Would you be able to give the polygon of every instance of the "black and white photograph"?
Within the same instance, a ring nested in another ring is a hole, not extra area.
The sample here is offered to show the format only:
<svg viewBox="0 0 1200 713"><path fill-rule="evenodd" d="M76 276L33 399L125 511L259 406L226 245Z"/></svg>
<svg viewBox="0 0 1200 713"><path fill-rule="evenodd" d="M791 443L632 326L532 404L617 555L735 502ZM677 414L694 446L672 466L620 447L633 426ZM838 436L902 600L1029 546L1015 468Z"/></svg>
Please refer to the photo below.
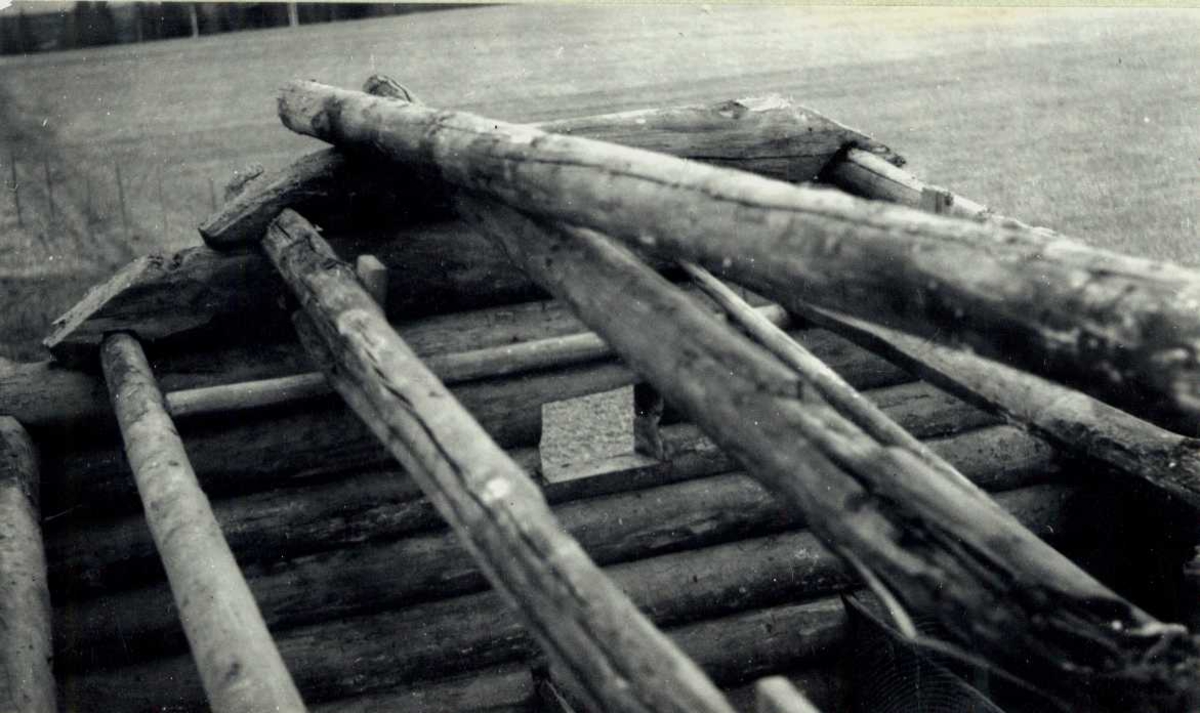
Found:
<svg viewBox="0 0 1200 713"><path fill-rule="evenodd" d="M189 2L0 0L0 713L1200 713L1200 6L753 2Z"/></svg>

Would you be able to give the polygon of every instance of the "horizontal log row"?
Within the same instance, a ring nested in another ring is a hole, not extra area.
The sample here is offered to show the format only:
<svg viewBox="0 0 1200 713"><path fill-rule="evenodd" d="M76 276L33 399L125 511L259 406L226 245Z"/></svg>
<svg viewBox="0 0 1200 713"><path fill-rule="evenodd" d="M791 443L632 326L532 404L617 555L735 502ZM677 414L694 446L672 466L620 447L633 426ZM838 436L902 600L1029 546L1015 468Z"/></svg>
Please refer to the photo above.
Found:
<svg viewBox="0 0 1200 713"><path fill-rule="evenodd" d="M533 644L496 593L484 592L275 632L277 644L305 697L310 702L329 700L534 656ZM668 627L841 590L853 583L853 576L807 532L798 531L740 541L609 566L605 570L657 624ZM166 657L134 665L79 674L59 672L63 688L105 710L142 710L149 706L195 706L202 698L189 659ZM1084 492L1062 485L1042 485L1001 494L999 499L1039 532L1087 535L1088 515L1097 504ZM788 604L781 609L801 617L778 622L769 630L759 627L740 635L747 651L771 661L773 647L779 645L791 656L821 640L801 623L813 614L809 604ZM726 621L696 639L708 638L719 652L725 639L716 632L730 630ZM830 609L841 612L835 599L818 618L828 622ZM728 681L731 675L708 670L717 681ZM763 614L752 610L741 616L753 618Z"/></svg>
<svg viewBox="0 0 1200 713"><path fill-rule="evenodd" d="M214 496L249 492L335 473L378 466L391 461L377 441L346 408L331 398L306 403L306 408L266 410L236 419L210 418L180 424L189 455L207 493ZM497 441L508 448L538 442L542 404L620 387L635 382L635 374L611 358L524 375L473 381L454 386L452 390ZM111 442L65 449L60 444L45 448L44 511L47 517L73 519L96 513L109 513L136 507L123 453ZM802 342L811 344L814 352L825 357L855 385L864 388L902 383L913 378L902 370L841 340L818 331L797 333Z"/></svg>
<svg viewBox="0 0 1200 713"><path fill-rule="evenodd" d="M271 560L318 549L331 549L372 539L393 537L432 526L439 521L410 479L392 467L332 478L292 479L279 488L218 499L213 506L227 538L242 563ZM994 418L921 383L914 383L868 390L868 396L897 421L926 439L942 439L934 445L967 472L996 488L1010 487L1031 472L1049 470L1055 456L1043 443L1011 427L990 427ZM82 507L48 523L46 537L55 599L65 601L115 587L124 588L153 577L159 572L145 526L138 514L115 518L111 512L99 520L82 519ZM681 424L661 427L669 459L659 465L617 470L600 477L544 485L547 498L555 503L732 470L736 465L692 426ZM187 437L189 455L210 494L221 481L208 453L229 460L228 477L243 487L267 484L253 480L256 473L245 465L264 460L269 450L291 448L332 468L346 458L347 446L332 436L293 442L295 416L281 421L272 420L253 430L258 439L243 439L248 422L230 431L244 444L235 458L223 453L226 438L207 439L193 434ZM532 473L540 460L535 449L517 447L511 455ZM115 500L98 492L91 493L91 502ZM862 383L853 370L844 372L853 383ZM279 482L269 470L261 478ZM962 433L974 428L985 428L975 433Z"/></svg>
<svg viewBox="0 0 1200 713"><path fill-rule="evenodd" d="M481 590L487 583L452 533L437 531L379 542L363 542L289 558L284 551L245 552L241 562L255 596L273 629ZM561 522L599 564L608 564L799 527L804 521L778 504L761 487L741 473L650 487L643 479L637 490L561 504L555 512ZM59 665L116 663L123 656L153 655L181 645L177 620L168 589L161 584L125 592L109 589L104 597L80 601L59 601L57 637ZM963 467L965 473L992 487L1018 487L1047 478L1050 468L1046 450L1034 447L1031 463L995 459L995 447L1021 447L1021 441L1003 446L996 438L998 429L988 428L931 444ZM278 531L275 523L258 521L292 546L299 537L324 534L330 525L317 523L306 532ZM337 544L318 540L308 547L332 548ZM140 574L154 574L146 559ZM94 538L82 535L77 551ZM106 565L93 559L89 562L94 568ZM101 581L111 581L113 573L105 573ZM248 543L263 548L261 539Z"/></svg>

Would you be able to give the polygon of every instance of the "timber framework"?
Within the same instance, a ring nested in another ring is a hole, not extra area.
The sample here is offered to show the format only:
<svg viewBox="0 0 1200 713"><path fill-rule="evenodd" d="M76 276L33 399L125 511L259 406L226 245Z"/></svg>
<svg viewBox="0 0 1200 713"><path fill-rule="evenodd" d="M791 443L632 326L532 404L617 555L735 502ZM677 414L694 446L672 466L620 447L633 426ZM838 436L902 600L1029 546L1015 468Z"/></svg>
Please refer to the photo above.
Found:
<svg viewBox="0 0 1200 713"><path fill-rule="evenodd" d="M764 97L519 125L425 105L395 81L376 75L358 92L299 80L282 88L278 112L285 127L331 145L229 189L224 205L199 228L204 246L136 259L56 321L46 341L54 360L0 368L0 706L7 710L422 711L1200 711L1200 559L1193 559L1200 536L1200 271L1109 252L1014 219L911 175L888 146L787 99Z"/></svg>

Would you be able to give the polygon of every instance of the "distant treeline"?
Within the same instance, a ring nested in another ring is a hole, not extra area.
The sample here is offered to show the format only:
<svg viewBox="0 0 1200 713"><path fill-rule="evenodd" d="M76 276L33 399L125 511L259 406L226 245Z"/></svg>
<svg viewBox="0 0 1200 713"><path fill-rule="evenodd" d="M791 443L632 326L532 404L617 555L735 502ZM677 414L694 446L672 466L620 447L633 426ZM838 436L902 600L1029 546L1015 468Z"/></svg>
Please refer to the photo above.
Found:
<svg viewBox="0 0 1200 713"><path fill-rule="evenodd" d="M72 8L58 12L25 12L19 3L0 14L0 54L17 54L205 35L243 30L368 18L457 7L462 5L386 3L294 3L274 2L254 3L232 2L136 2L130 3L76 2Z"/></svg>

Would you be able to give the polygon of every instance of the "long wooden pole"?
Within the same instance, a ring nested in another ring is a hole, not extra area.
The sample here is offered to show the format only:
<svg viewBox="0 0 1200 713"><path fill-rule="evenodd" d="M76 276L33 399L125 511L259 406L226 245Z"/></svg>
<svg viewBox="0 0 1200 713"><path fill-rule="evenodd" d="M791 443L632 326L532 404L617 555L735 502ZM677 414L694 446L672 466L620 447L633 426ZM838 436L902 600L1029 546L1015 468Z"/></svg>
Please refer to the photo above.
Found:
<svg viewBox="0 0 1200 713"><path fill-rule="evenodd" d="M647 152L574 137L547 134L536 129L305 82L291 82L280 95L279 114L292 130L430 172L452 185L486 194L523 210L599 231L670 257L699 263L787 306L802 300L865 317L932 338L949 340L1083 390L1177 429L1200 434L1200 273L1177 266L1110 253L1031 230L986 225L863 200L832 191L807 188Z"/></svg>
<svg viewBox="0 0 1200 713"><path fill-rule="evenodd" d="M750 472L803 512L813 530L866 577L903 625L905 607L935 617L991 661L1067 698L1089 691L1088 705L1127 710L1130 701L1144 709L1190 710L1200 699L1200 647L1180 627L1163 624L1113 593L1021 527L961 478L951 478L905 448L876 441L834 410L779 362L684 300L677 290L628 252L595 232L533 220L509 209L463 195L459 211L495 239L544 287L567 303L670 402L683 410ZM1082 635L1097 648L1080 649L1076 644Z"/></svg>
<svg viewBox="0 0 1200 713"><path fill-rule="evenodd" d="M307 347L316 353L339 393L411 474L458 534L489 579L520 611L524 622L552 660L565 667L591 699L608 711L732 711L714 685L662 635L588 558L576 542L558 526L537 486L495 443L390 327L375 303L310 224L293 211L284 211L268 230L263 243L266 252L300 300L310 323L301 332Z"/></svg>
<svg viewBox="0 0 1200 713"><path fill-rule="evenodd" d="M36 451L33 442L19 422L9 416L0 416L0 631L0 710L51 713L57 710L54 678L51 669L51 614L45 557L38 509L39 475Z"/></svg>
<svg viewBox="0 0 1200 713"><path fill-rule="evenodd" d="M1194 508L1200 508L1200 445L1195 440L1166 430L1082 394L1021 371L837 312L811 307L801 311L805 317L851 339L901 365L967 401L1020 423L1064 452L1078 454L1144 480Z"/></svg>
<svg viewBox="0 0 1200 713"><path fill-rule="evenodd" d="M305 706L284 664L192 470L139 343L132 336L117 333L104 340L100 356L131 467L144 504L147 520L168 576L183 626L213 711L305 711Z"/></svg>

